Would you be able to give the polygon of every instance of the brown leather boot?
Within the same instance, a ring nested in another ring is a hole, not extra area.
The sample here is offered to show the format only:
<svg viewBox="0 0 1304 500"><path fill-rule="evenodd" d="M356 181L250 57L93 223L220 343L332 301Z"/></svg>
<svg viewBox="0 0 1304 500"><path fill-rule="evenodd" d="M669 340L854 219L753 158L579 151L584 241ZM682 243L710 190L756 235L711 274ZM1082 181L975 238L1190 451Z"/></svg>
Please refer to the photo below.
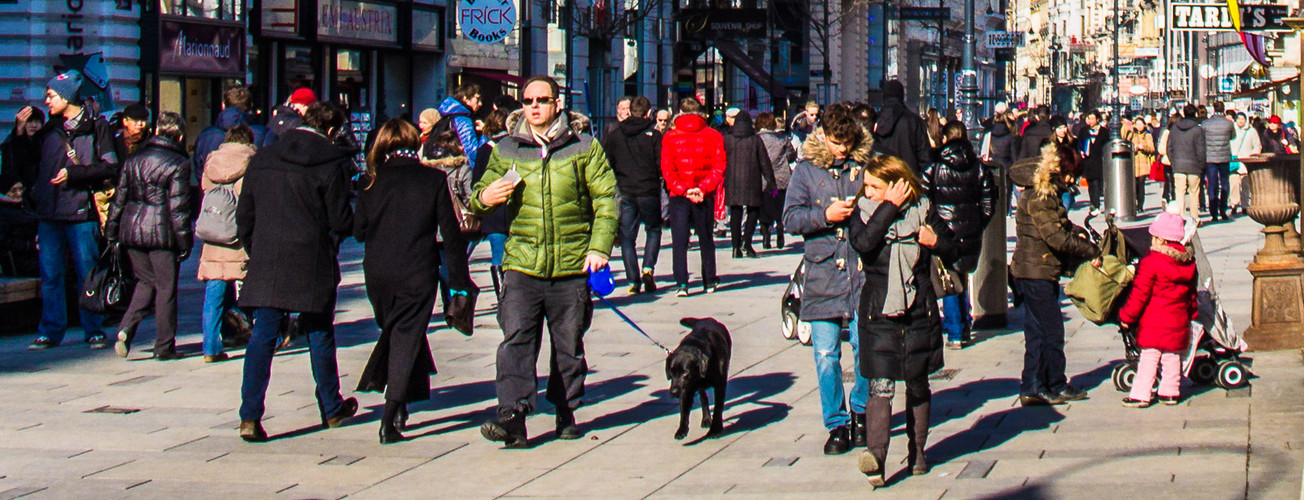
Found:
<svg viewBox="0 0 1304 500"><path fill-rule="evenodd" d="M907 402L908 410L906 415L907 435L909 444L908 463L912 475L927 475L930 469L925 456L925 452L930 422L931 396L925 399L917 399L907 396Z"/></svg>
<svg viewBox="0 0 1304 500"><path fill-rule="evenodd" d="M885 461L891 433L891 398L875 397L870 397L866 405L865 422L865 428L867 449L861 456L859 460L859 470L867 476L871 485L877 488L885 485Z"/></svg>

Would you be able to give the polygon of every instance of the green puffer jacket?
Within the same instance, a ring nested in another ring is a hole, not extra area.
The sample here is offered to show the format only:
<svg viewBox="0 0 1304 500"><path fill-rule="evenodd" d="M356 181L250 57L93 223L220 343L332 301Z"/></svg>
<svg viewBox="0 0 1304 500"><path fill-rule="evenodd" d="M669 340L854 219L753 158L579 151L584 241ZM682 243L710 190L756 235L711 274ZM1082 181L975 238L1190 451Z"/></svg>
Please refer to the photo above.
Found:
<svg viewBox="0 0 1304 500"><path fill-rule="evenodd" d="M503 270L514 270L538 278L558 278L584 274L584 265L587 255L596 254L608 259L618 231L618 209L615 198L616 186L615 176L598 141L583 131L590 127L588 117L564 110L550 132L546 148L537 143L520 111L515 111L505 120L509 136L498 143L489 160L485 173L473 189L469 210L479 215L488 215L496 209L508 209L510 223L503 264ZM506 203L495 207L487 207L479 200L482 191L514 167L522 180Z"/></svg>

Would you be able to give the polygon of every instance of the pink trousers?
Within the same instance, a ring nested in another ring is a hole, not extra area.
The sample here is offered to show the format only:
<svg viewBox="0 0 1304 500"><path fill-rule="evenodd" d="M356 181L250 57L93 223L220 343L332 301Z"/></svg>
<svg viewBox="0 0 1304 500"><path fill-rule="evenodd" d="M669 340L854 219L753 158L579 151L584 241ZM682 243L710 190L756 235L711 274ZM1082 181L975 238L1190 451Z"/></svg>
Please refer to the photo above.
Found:
<svg viewBox="0 0 1304 500"><path fill-rule="evenodd" d="M1163 352L1159 350L1146 348L1141 350L1134 382L1129 397L1134 400L1151 401L1151 390L1153 386L1157 371L1160 371L1160 383L1157 394L1162 397L1176 397L1180 396L1181 362L1180 355L1175 352Z"/></svg>

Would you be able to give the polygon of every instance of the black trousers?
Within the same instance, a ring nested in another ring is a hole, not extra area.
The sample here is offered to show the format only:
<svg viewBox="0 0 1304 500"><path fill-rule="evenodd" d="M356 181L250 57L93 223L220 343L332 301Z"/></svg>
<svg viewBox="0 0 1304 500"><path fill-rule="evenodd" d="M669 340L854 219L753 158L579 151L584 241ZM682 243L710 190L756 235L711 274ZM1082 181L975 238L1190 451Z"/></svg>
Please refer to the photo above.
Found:
<svg viewBox="0 0 1304 500"><path fill-rule="evenodd" d="M1024 299L1025 317L1025 349L1020 391L1022 396L1033 396L1043 392L1059 393L1064 390L1068 382L1066 375L1066 362L1064 350L1065 338L1064 319L1060 310L1060 287L1057 281L1027 279L1015 279L1014 284Z"/></svg>
<svg viewBox="0 0 1304 500"><path fill-rule="evenodd" d="M732 248L735 249L750 247L757 225L757 218L760 212L760 208L756 206L730 206L730 220L731 240Z"/></svg>
<svg viewBox="0 0 1304 500"><path fill-rule="evenodd" d="M535 278L516 271L506 271L503 276L502 291L497 318L503 330L504 339L497 349L495 386L498 400L498 416L506 419L513 412L530 413L537 407L538 381L536 367L541 346L545 321L548 327L551 357L546 399L558 407L565 406L573 410L580 406L588 367L584 356L583 337L591 325L593 306L586 277L580 276L557 279Z"/></svg>
<svg viewBox="0 0 1304 500"><path fill-rule="evenodd" d="M688 286L688 270L687 257L690 235L690 227L697 234L701 255L701 265L704 282L715 281L717 277L716 272L715 247L713 228L714 224L714 204L715 196L713 192L705 198L702 203L693 203L685 197L671 197L669 201L673 251L673 267L676 283L680 286Z"/></svg>
<svg viewBox="0 0 1304 500"><path fill-rule="evenodd" d="M177 261L178 253L170 250L147 250L128 248L127 254L132 264L133 273L138 281L128 308L121 322L120 330L128 331L133 338L135 330L148 313L148 309L152 306L155 317L157 335L155 345L155 353L175 351L175 336L177 328L177 295L179 263Z"/></svg>
<svg viewBox="0 0 1304 500"><path fill-rule="evenodd" d="M1103 193L1103 179L1087 179L1089 199L1091 208L1095 209L1099 209L1103 206L1101 204Z"/></svg>

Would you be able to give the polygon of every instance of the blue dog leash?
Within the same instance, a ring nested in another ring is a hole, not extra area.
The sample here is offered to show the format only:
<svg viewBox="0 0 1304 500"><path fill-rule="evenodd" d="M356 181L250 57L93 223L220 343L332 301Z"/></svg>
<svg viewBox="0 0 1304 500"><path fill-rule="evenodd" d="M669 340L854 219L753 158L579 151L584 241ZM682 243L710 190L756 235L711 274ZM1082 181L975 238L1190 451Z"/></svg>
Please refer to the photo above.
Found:
<svg viewBox="0 0 1304 500"><path fill-rule="evenodd" d="M597 271L591 272L588 280L593 295L600 301L608 307L620 318L627 324L655 345L660 348L669 355L671 351L651 337L630 318L604 297L614 291L614 279L611 274L609 267L605 267Z"/></svg>

